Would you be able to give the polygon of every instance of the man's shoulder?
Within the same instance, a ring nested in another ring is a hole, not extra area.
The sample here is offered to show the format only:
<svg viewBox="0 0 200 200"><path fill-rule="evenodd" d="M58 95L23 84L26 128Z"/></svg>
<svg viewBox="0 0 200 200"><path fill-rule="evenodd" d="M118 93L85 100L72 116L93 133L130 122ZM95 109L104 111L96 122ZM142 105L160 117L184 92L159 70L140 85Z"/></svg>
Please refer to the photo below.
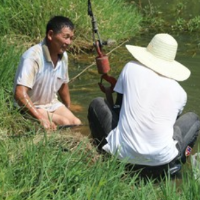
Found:
<svg viewBox="0 0 200 200"><path fill-rule="evenodd" d="M146 67L142 64L138 62L134 61L131 61L127 63L124 68L124 73L128 76L134 76L134 78L143 79L144 81L146 76L148 79L152 79L156 78L153 76L155 76L155 72L154 72L150 69Z"/></svg>
<svg viewBox="0 0 200 200"><path fill-rule="evenodd" d="M62 56L62 60L67 61L68 61L68 56L67 52L64 52Z"/></svg>
<svg viewBox="0 0 200 200"><path fill-rule="evenodd" d="M132 71L137 70L137 67L136 66L140 63L138 63L134 61L130 61L127 63L126 64L123 69L123 71L122 69L123 73L127 73L128 74Z"/></svg>
<svg viewBox="0 0 200 200"><path fill-rule="evenodd" d="M42 54L43 56L42 47L41 43L34 45L30 47L30 48L26 50L22 56L24 59L27 58L34 59L34 60L38 58L39 56L40 58Z"/></svg>
<svg viewBox="0 0 200 200"><path fill-rule="evenodd" d="M130 61L124 66L128 68L129 67L134 67L132 66L138 67L136 66L141 66L143 65L136 61Z"/></svg>
<svg viewBox="0 0 200 200"><path fill-rule="evenodd" d="M152 70L147 67L146 68L144 64L143 66L143 64L136 61L129 61L125 66L126 69L134 70L138 71L142 71L151 72Z"/></svg>

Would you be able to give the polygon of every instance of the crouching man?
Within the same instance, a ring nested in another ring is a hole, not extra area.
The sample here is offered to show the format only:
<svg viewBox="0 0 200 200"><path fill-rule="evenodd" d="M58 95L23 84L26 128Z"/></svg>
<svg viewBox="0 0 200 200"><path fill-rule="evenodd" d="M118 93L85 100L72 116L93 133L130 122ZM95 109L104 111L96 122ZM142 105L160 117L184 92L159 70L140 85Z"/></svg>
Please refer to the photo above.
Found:
<svg viewBox="0 0 200 200"><path fill-rule="evenodd" d="M126 159L128 163L133 164L136 169L143 169L143 172L148 172L163 173L164 170L169 168L171 175L180 170L181 164L186 162L186 159L190 154L198 135L200 127L200 121L196 114L191 112L181 115L187 100L187 94L177 81L183 81L189 78L190 74L190 70L175 60L178 46L177 42L171 35L162 33L155 35L146 48L132 45L126 45L126 47L136 60L128 62L123 69L114 88L118 95L116 102L115 108L120 109L119 115L115 111L116 109L111 108L107 101L102 98L97 98L92 101L89 107L88 114L88 118L92 135L96 143L100 149L117 156L121 159Z"/></svg>

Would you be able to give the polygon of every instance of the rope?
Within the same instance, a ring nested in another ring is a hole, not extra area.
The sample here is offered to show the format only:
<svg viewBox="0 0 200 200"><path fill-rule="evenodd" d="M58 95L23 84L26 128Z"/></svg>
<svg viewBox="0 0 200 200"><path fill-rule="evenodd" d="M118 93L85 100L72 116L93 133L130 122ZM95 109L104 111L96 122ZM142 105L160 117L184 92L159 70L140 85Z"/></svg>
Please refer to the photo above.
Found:
<svg viewBox="0 0 200 200"><path fill-rule="evenodd" d="M70 83L74 81L75 80L80 76L87 70L91 67L95 65L97 63L95 62L92 63L84 69L78 74L72 78L69 82ZM105 55L109 55L110 54L117 49L130 40L127 40L123 42L119 45L113 49L108 53Z"/></svg>

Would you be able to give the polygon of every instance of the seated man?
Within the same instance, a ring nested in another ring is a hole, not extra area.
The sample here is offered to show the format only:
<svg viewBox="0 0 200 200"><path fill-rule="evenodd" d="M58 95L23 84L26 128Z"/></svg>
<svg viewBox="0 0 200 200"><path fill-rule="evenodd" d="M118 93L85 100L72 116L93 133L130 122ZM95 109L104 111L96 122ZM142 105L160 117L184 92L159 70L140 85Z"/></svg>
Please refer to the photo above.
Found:
<svg viewBox="0 0 200 200"><path fill-rule="evenodd" d="M16 73L14 87L14 97L18 106L25 110L40 122L45 129L56 129L56 125L78 125L82 123L70 110L70 97L68 85L69 80L68 71L68 57L66 51L72 41L74 34L74 26L70 19L62 16L54 16L48 23L46 27L46 38L40 43L31 47L23 54ZM58 94L63 103L58 100Z"/></svg>
<svg viewBox="0 0 200 200"><path fill-rule="evenodd" d="M177 81L185 81L190 75L190 70L175 60L178 45L175 39L170 34L156 34L146 48L129 45L125 45L129 52L135 57L137 61L131 61L126 64L119 77L114 89L118 94L118 96L115 108L120 108L119 116L116 114L115 109L111 108L107 101L102 98L97 98L92 101L89 107L88 114L88 118L92 135L100 148L109 153L117 156L121 159L126 159L128 163L134 164L136 168L167 168L175 163L186 163L186 157L190 155L192 149L197 138L200 127L200 122L198 116L194 113L190 112L180 116L187 101L187 94Z"/></svg>

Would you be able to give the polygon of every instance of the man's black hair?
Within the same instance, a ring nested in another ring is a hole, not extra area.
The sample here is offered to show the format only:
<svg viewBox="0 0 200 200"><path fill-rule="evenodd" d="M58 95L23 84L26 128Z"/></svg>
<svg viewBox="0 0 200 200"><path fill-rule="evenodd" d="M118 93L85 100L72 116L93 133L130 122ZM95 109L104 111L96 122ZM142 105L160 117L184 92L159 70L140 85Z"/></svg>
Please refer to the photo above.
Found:
<svg viewBox="0 0 200 200"><path fill-rule="evenodd" d="M68 18L63 16L53 16L55 17L51 18L47 24L46 29L46 36L49 30L53 30L54 33L59 33L63 27L68 27L72 30L74 30L74 25L72 21Z"/></svg>

